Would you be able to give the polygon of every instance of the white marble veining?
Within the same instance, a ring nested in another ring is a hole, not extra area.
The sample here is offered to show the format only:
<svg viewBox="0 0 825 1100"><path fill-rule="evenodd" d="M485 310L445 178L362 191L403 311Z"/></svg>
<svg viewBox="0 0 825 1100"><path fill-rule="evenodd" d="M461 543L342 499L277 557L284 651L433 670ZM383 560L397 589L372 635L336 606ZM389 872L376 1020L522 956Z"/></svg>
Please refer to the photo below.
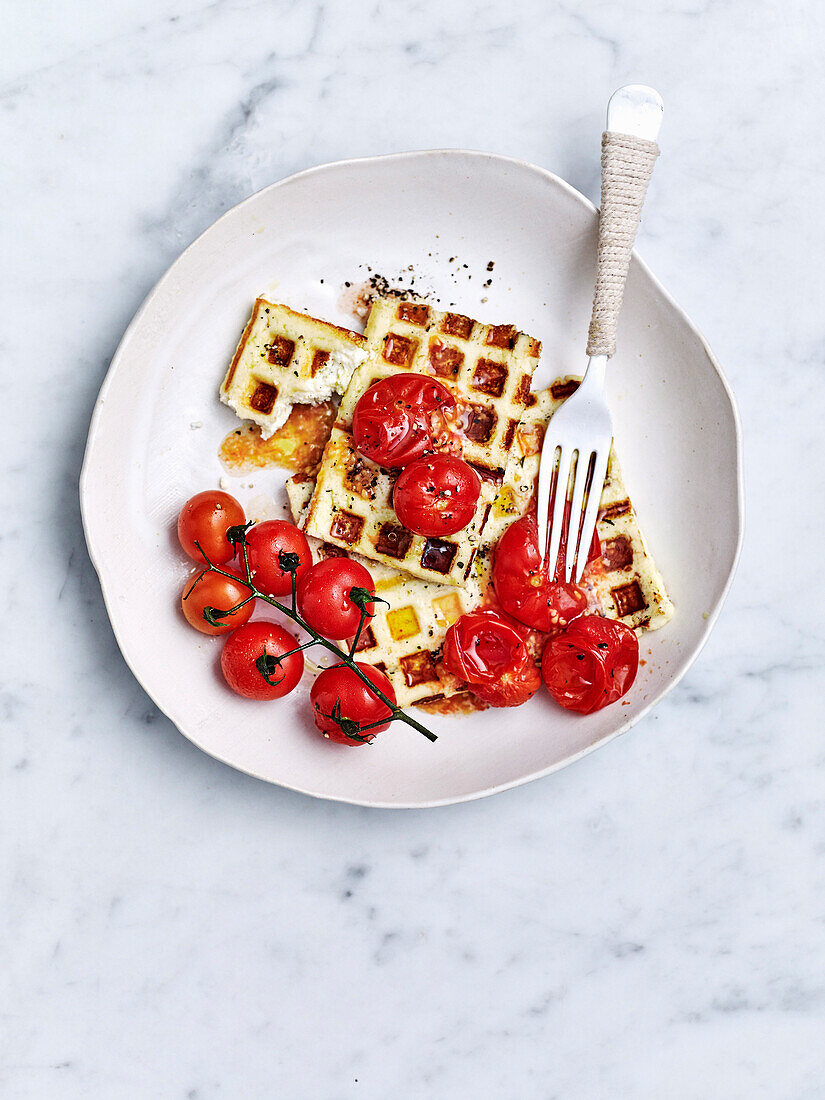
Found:
<svg viewBox="0 0 825 1100"><path fill-rule="evenodd" d="M822 559L823 289L823 7L810 1L561 2L220 0L118 0L56 5L7 0L0 56L1 177L0 353L2 357L5 608L0 749L1 817L0 1095L6 1098L302 1098L756 1098L811 1100L825 1095L825 754L821 717L825 631L809 578ZM150 704L114 644L78 521L77 480L89 415L112 352L141 299L183 246L240 197L296 169L340 157L437 145L489 149L543 163L595 198L598 134L608 92L631 79L656 85L667 102L662 148L638 243L643 256L708 336L736 388L746 432L749 529L738 579L710 644L682 684L635 731L554 777L479 803L421 812L378 812L316 802L245 777L202 755Z"/></svg>

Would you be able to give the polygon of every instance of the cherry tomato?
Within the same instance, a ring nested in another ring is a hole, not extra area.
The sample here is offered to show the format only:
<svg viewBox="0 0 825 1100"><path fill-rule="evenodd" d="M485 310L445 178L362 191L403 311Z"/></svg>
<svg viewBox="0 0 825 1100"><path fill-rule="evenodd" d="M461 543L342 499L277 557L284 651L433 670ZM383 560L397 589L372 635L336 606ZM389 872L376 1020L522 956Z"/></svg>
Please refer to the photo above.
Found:
<svg viewBox="0 0 825 1100"><path fill-rule="evenodd" d="M456 676L468 683L473 693L493 706L517 706L525 702L535 694L541 683L541 678L520 634L494 611L474 611L460 617L448 630L443 646L442 657L445 667Z"/></svg>
<svg viewBox="0 0 825 1100"><path fill-rule="evenodd" d="M638 640L633 630L623 623L593 615L587 615L575 620L564 633L550 639L545 646L542 658L542 677L555 701L567 709L587 715L621 698L633 684L638 670Z"/></svg>
<svg viewBox="0 0 825 1100"><path fill-rule="evenodd" d="M359 563L348 558L332 557L318 562L307 571L298 586L298 605L301 614L310 627L328 639L335 640L349 639L355 635L361 618L360 607L349 597L352 589L362 589L374 596L374 583L367 569ZM372 612L373 602L366 602L367 611Z"/></svg>
<svg viewBox="0 0 825 1100"><path fill-rule="evenodd" d="M227 684L238 694L253 700L269 700L281 698L293 690L302 676L304 664L303 652L290 652L298 646L296 638L277 624L266 621L254 621L241 626L230 634L225 643L221 657L221 668ZM279 665L277 660L282 654L289 654Z"/></svg>
<svg viewBox="0 0 825 1100"><path fill-rule="evenodd" d="M389 727L392 711L363 682L353 670L343 663L321 672L312 687L310 695L316 725L328 739L338 743L350 745L367 743ZM366 664L358 663L358 668L395 704L396 696L389 679L378 669ZM343 729L336 717L344 722Z"/></svg>
<svg viewBox="0 0 825 1100"><path fill-rule="evenodd" d="M238 501L227 493L211 489L193 497L183 506L178 519L177 530L180 543L187 556L200 563L204 563L204 557L195 545L196 540L200 544L207 556L214 564L221 565L231 560L235 554L235 547L225 538L228 527L245 524L245 517L243 509Z"/></svg>
<svg viewBox="0 0 825 1100"><path fill-rule="evenodd" d="M431 452L452 435L448 425L448 418L456 413L456 400L450 390L436 380L417 373L390 376L370 386L358 401L353 414L353 433L356 449L365 457L384 467L396 468L405 466L426 453Z"/></svg>
<svg viewBox="0 0 825 1100"><path fill-rule="evenodd" d="M228 617L220 620L220 625L210 625L203 617L204 608L208 606L221 610L226 610L240 603L249 596L249 589L239 578L235 581L212 571L206 570L198 575L195 579L191 578L187 581L183 591L181 606L186 619L199 632L209 635L223 635L235 630L249 620L254 608L254 601L251 601Z"/></svg>
<svg viewBox="0 0 825 1100"><path fill-rule="evenodd" d="M280 553L296 554L299 560L295 576L299 582L312 565L311 551L305 535L295 525L284 520L269 520L250 528L246 536L248 560L256 587L269 595L280 596L291 594L291 573L280 566ZM242 549L237 557L242 561Z"/></svg>
<svg viewBox="0 0 825 1100"><path fill-rule="evenodd" d="M402 471L394 485L393 506L401 523L412 532L427 536L441 536L453 534L467 526L474 516L481 487L481 480L471 466L461 458L447 454L435 454L415 460Z"/></svg>
<svg viewBox="0 0 825 1100"><path fill-rule="evenodd" d="M546 569L539 556L537 523L535 515L530 514L515 521L510 525L498 543L494 556L493 583L497 599L504 610L518 620L535 629L549 633L558 633L587 609L587 596L576 584L561 582L549 583Z"/></svg>

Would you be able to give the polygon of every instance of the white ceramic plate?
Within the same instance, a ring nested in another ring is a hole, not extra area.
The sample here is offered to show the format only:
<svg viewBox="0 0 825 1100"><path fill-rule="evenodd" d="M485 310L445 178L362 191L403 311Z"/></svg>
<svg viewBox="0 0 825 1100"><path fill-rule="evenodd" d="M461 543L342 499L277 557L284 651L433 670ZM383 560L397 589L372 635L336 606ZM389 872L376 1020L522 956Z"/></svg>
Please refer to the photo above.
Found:
<svg viewBox="0 0 825 1100"><path fill-rule="evenodd" d="M191 494L216 485L223 472L217 457L218 444L237 421L217 400L218 386L256 294L263 293L337 323L352 324L352 317L338 306L343 283L363 280L367 268L408 282L487 322L510 322L542 339L544 352L534 388L582 367L592 291L597 217L593 205L558 177L526 163L476 152L433 151L337 163L309 170L269 187L228 212L186 250L148 296L120 343L101 391L91 425L81 484L85 533L121 652L146 691L187 737L209 754L247 773L316 796L374 806L432 806L487 795L549 773L631 727L684 675L709 635L733 577L742 535L741 442L735 402L721 371L700 334L638 259L631 266L616 356L609 368L609 387L618 451L646 535L678 610L671 624L641 641L645 665L625 701L586 718L567 714L543 696L516 710L491 710L470 718L429 718L440 739L433 745L409 727L396 723L370 747L335 747L313 733L305 684L282 702L263 704L244 701L224 688L217 665L222 642L193 633L177 610L187 568L173 533L177 512ZM285 473L273 469L233 489L245 503L265 492L279 496Z"/></svg>

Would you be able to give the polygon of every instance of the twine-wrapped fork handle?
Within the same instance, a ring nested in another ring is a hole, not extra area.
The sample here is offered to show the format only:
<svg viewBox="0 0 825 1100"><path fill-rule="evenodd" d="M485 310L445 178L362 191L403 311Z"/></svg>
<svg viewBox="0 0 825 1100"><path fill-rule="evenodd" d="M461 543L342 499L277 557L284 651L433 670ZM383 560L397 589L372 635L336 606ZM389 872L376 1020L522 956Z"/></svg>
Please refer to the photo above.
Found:
<svg viewBox="0 0 825 1100"><path fill-rule="evenodd" d="M601 210L599 224L596 284L587 347L587 356L612 356L616 349L616 332L632 250L646 192L659 151L656 142L609 130L602 136L602 155Z"/></svg>

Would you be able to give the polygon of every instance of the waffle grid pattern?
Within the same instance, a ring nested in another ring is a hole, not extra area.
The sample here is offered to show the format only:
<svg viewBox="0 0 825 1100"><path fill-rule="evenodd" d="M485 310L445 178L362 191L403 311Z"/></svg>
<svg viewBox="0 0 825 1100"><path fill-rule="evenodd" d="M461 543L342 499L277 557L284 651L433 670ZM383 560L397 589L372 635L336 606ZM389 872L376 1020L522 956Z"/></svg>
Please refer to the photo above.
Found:
<svg viewBox="0 0 825 1100"><path fill-rule="evenodd" d="M476 552L489 542L486 524L503 479L524 409L531 403L530 382L540 354L540 343L509 325L487 326L461 315L436 311L426 304L379 299L373 306L367 329L368 359L356 370L346 391L322 462L307 519L307 534L427 580L463 585L471 574ZM475 467L483 482L475 517L464 530L446 539L429 539L412 533L399 524L391 504L394 476L356 453L351 434L352 415L359 398L374 381L406 371L437 377L456 394L461 412L465 459Z"/></svg>

